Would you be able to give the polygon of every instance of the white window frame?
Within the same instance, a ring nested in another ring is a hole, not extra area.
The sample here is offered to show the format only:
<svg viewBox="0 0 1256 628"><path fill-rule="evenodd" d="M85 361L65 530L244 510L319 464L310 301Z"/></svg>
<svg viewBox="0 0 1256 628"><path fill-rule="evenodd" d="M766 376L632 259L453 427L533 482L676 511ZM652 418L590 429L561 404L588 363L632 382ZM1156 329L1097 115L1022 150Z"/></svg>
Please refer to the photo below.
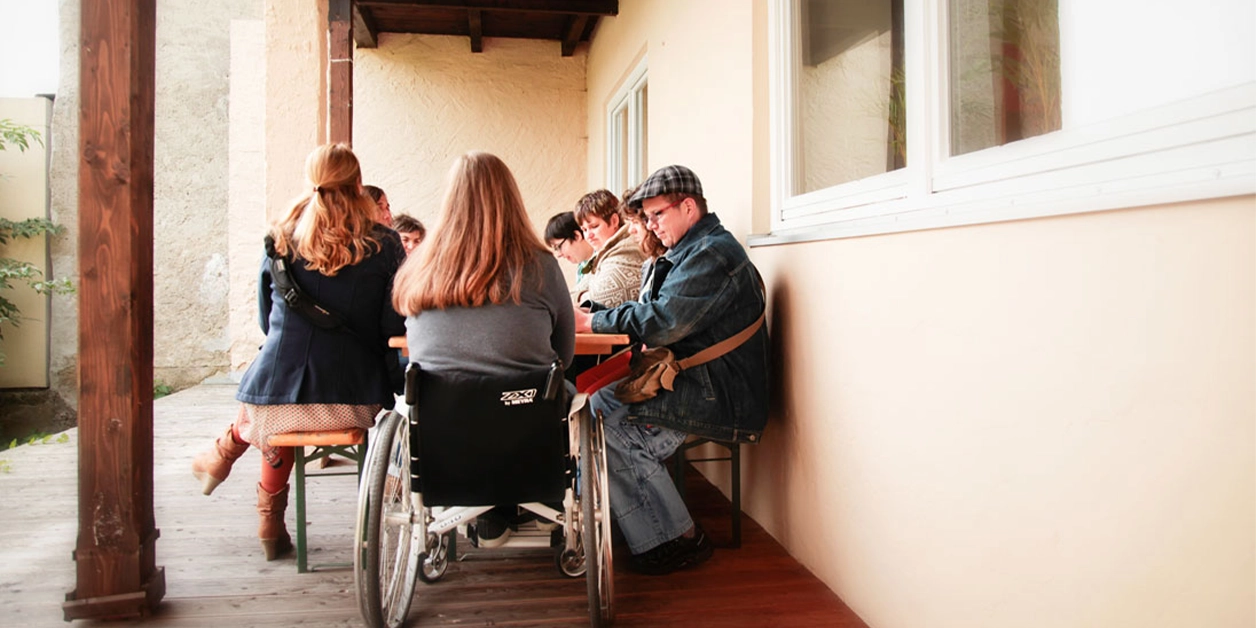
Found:
<svg viewBox="0 0 1256 628"><path fill-rule="evenodd" d="M643 180L641 173L645 168L643 146L646 140L645 108L645 95L642 91L648 83L647 58L643 57L610 99L606 113L606 188L618 195L630 186L638 184ZM622 111L627 113L628 125L628 145L625 152L614 118ZM620 172L624 171L620 156L626 153L628 159L627 180L621 180Z"/></svg>
<svg viewBox="0 0 1256 628"><path fill-rule="evenodd" d="M796 20L800 0L772 0L769 23L772 234L751 237L753 245L850 237L1096 211L1256 193L1256 80L1110 120L1055 132L957 156L950 156L947 18L947 2L906 2L904 24L908 151L906 168L799 195L789 195L798 174L797 102L793 60L801 41Z"/></svg>

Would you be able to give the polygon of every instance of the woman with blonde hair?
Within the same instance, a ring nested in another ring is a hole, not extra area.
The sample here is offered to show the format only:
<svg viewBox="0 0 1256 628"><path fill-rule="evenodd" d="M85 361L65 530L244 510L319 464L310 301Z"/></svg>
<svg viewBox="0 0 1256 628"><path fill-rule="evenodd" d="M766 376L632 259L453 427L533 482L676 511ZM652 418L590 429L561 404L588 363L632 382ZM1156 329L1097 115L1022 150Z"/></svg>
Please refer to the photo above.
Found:
<svg viewBox="0 0 1256 628"><path fill-rule="evenodd" d="M512 173L498 157L484 152L469 152L456 160L447 177L445 194L437 224L416 254L409 258L398 273L394 288L394 306L405 316L410 361L419 363L424 371L453 371L481 375L512 375L550 366L557 358L570 365L574 350L574 317L565 280L557 261L533 230ZM502 515L491 510L476 523L480 545L491 548L504 543L509 531Z"/></svg>
<svg viewBox="0 0 1256 628"><path fill-rule="evenodd" d="M396 233L377 223L378 206L363 192L359 162L351 150L341 143L317 147L306 159L307 190L269 229L275 258L283 258L292 281L320 307L339 316L341 324L327 329L315 323L303 309L290 307L273 281L271 259L264 259L259 282L259 319L266 338L260 353L242 377L236 397L242 404L237 420L216 441L212 449L194 458L192 467L204 494L209 494L228 476L232 465L252 444L263 451L263 466L258 488L259 537L267 560L272 560L293 548L283 520L294 453L291 448L270 448L266 445L269 435L297 431L331 430L373 426L376 414L395 403L384 360L397 358L386 350L388 337L404 333L404 319L392 308L392 283L404 255Z"/></svg>

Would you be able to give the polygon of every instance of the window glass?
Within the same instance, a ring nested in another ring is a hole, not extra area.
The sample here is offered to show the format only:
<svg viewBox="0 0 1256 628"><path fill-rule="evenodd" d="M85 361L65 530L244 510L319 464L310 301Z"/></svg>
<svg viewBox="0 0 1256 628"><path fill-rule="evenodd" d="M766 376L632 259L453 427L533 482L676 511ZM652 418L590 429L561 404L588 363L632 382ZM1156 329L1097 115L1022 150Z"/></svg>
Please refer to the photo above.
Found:
<svg viewBox="0 0 1256 628"><path fill-rule="evenodd" d="M951 0L950 5L950 42L951 92L950 96L951 154L958 155L1055 131L1061 128L1058 0Z"/></svg>
<svg viewBox="0 0 1256 628"><path fill-rule="evenodd" d="M630 146L629 125L628 109L625 105L614 113L614 126L616 153L613 165L615 169L614 176L619 181L626 180L629 174L630 160L629 150Z"/></svg>
<svg viewBox="0 0 1256 628"><path fill-rule="evenodd" d="M644 180L647 161L648 113L648 82L646 74L646 63L643 58L611 99L608 107L607 128L607 158L605 187L617 193Z"/></svg>
<svg viewBox="0 0 1256 628"><path fill-rule="evenodd" d="M640 112L638 124L639 130L637 140L639 144L639 152L635 165L636 172L625 180L625 187L638 184L644 181L647 175L646 169L648 162L648 83L643 83L638 93L638 111Z"/></svg>
<svg viewBox="0 0 1256 628"><path fill-rule="evenodd" d="M802 194L902 168L906 162L902 0L802 0L800 16L801 40L796 65L798 161L796 167L797 193Z"/></svg>

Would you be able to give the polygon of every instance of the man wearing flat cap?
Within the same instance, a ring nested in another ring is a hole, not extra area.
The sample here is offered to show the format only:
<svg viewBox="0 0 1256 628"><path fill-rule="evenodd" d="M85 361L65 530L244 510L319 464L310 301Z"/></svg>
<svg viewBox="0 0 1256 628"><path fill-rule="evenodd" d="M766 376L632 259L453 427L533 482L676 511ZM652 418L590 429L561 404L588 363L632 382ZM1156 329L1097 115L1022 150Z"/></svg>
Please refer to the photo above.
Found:
<svg viewBox="0 0 1256 628"><path fill-rule="evenodd" d="M673 164L651 174L627 203L640 210L647 226L669 250L659 258L640 299L594 313L576 311L577 331L627 334L636 346L668 347L680 362L716 345L727 351L708 361L688 365L676 374L670 390L662 388L656 397L625 404L615 397L615 383L599 389L590 399L591 410L602 415L606 432L611 508L633 554L631 566L642 573L661 575L701 563L711 556L713 547L699 526L695 525L663 462L692 434L730 443L758 442L768 416L768 336L762 318L765 306L761 278L740 244L708 210L699 179L689 168Z"/></svg>

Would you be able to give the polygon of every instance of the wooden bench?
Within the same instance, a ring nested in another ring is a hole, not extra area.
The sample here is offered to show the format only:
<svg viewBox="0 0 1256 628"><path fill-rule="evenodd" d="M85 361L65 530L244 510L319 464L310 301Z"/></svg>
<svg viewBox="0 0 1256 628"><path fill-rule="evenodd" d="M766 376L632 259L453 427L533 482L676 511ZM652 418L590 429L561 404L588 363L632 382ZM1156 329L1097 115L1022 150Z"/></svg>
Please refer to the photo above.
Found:
<svg viewBox="0 0 1256 628"><path fill-rule="evenodd" d="M360 428L350 428L345 430L298 432L271 435L267 442L272 447L293 447L295 454L294 468L295 472L296 540L297 566L299 574L311 571L317 567L348 566L347 562L312 566L308 565L305 487L307 477L317 477L347 475L356 475L360 477L366 457L367 430ZM324 459L334 454L356 461L356 471L328 471L306 474L306 463ZM307 456L306 447L313 447Z"/></svg>

